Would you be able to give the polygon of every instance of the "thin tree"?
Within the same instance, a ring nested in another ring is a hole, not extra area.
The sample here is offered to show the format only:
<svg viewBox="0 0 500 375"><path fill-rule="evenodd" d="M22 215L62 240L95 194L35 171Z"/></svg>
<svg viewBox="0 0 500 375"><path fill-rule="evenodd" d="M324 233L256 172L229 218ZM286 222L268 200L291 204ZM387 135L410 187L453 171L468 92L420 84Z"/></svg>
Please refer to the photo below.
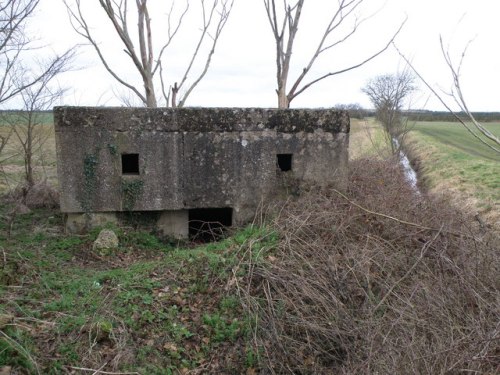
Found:
<svg viewBox="0 0 500 375"><path fill-rule="evenodd" d="M452 90L448 95L451 99L458 107L461 111L454 111L452 107L436 89L419 73L415 67L403 53L395 46L398 52L415 74L461 125L465 127L470 134L484 145L500 154L500 139L491 132L478 121L469 108L463 92L460 79L462 66L467 53L469 42L463 50L458 64L454 63L451 57L448 49L444 47L442 37L440 37L440 43L441 49L444 59L452 78Z"/></svg>
<svg viewBox="0 0 500 375"><path fill-rule="evenodd" d="M61 60L65 60L63 56L56 56L50 60L43 71L33 74L25 69L23 62L27 53L32 53L34 48L33 41L26 33L26 25L28 20L34 13L40 1L41 0L2 0L0 3L0 105L15 97L27 88L41 81Z"/></svg>
<svg viewBox="0 0 500 375"><path fill-rule="evenodd" d="M68 10L71 22L76 32L88 41L95 51L104 67L113 78L137 97L146 107L156 107L158 103L158 87L161 87L161 94L166 105L183 107L192 92L207 73L219 39L231 12L234 0L201 0L201 25L198 40L191 53L191 57L180 80L176 81L169 85L166 84L163 68L166 51L180 31L184 19L190 8L188 0L185 1L185 6L178 17L174 17L175 0L171 1L165 25L165 31L160 37L163 41L159 48L155 48L153 41L152 21L150 15L147 0L135 0L135 9L130 11L128 0L98 0L99 6L105 13L114 30L117 37L134 68L142 81L143 87L139 88L117 72L117 67L113 66L105 50L101 45L88 22L92 18L85 14L82 8L81 0L63 0ZM135 41L129 28L131 13L137 17L137 37ZM200 72L193 73L194 66L197 61L205 61ZM202 47L207 45L208 52L202 56ZM196 77L192 80L187 80L192 76Z"/></svg>
<svg viewBox="0 0 500 375"><path fill-rule="evenodd" d="M34 169L35 163L34 159L35 155L43 156L42 150L46 142L50 135L43 127L47 112L52 110L53 105L57 103L61 98L66 90L56 82L56 78L61 74L71 69L71 63L74 57L74 50L70 50L61 57L56 64L40 62L37 65L46 71L46 65L50 64L51 66L39 81L23 90L19 95L22 100L23 106L22 110L14 113L14 116L9 116L12 132L21 146L21 150L24 159L25 179L27 189L31 188L35 183L35 178Z"/></svg>
<svg viewBox="0 0 500 375"><path fill-rule="evenodd" d="M365 0L339 0L324 30L318 37L315 49L307 64L293 81L289 82L289 76L292 60L295 39L299 29L300 20L305 0L292 1L283 0L282 5L277 6L275 0L263 0L265 8L275 41L276 46L277 86L278 108L289 108L291 102L298 96L315 84L327 78L344 73L362 66L375 58L387 50L404 25L404 21L389 41L376 52L355 64L335 71L327 72L306 80L318 58L325 53L330 52L335 48L348 41L355 35L359 28L367 18L357 20L355 13L363 4ZM346 31L342 31L344 26L350 21L354 21ZM287 89L290 82L291 88Z"/></svg>
<svg viewBox="0 0 500 375"><path fill-rule="evenodd" d="M42 47L26 32L26 26L29 20L34 14L39 4L39 0L5 0L0 2L0 105L5 105L25 94L26 90L31 90L47 81L52 79L55 72L60 72L74 54L74 49L69 50L60 55L56 55L48 59L35 70L26 67L32 64L28 62L35 51ZM3 155L16 128L8 127L9 130L0 136L0 155ZM0 160L0 165L14 156L3 156ZM7 119L12 120L11 114L2 117L2 123Z"/></svg>
<svg viewBox="0 0 500 375"><path fill-rule="evenodd" d="M403 138L407 131L407 123L403 118L402 113L403 107L410 94L414 92L416 89L414 76L407 70L400 73L380 75L370 80L362 90L369 98L375 108L377 120L381 123L384 129L387 141L391 145L391 149L394 155L399 151L399 146L395 145L394 139L398 140L398 145L402 144Z"/></svg>

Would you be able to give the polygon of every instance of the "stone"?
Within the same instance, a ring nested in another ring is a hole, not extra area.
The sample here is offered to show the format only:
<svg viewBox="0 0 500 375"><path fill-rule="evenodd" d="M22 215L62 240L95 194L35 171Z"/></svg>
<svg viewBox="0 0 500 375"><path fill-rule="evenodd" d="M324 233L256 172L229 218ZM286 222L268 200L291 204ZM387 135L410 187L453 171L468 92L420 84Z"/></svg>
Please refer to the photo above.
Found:
<svg viewBox="0 0 500 375"><path fill-rule="evenodd" d="M93 244L93 251L97 252L99 255L104 256L109 255L114 249L118 248L119 244L119 240L115 233L111 230L107 229L102 229L97 238Z"/></svg>

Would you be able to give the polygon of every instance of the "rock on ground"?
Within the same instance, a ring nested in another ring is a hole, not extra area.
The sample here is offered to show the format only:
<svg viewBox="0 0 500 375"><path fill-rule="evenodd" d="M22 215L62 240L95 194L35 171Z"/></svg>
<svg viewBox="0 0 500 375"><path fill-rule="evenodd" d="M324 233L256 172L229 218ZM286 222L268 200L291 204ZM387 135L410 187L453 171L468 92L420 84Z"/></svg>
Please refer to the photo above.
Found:
<svg viewBox="0 0 500 375"><path fill-rule="evenodd" d="M93 250L97 252L101 255L109 255L113 249L115 249L119 246L119 242L118 238L115 233L111 230L107 229L102 229L97 238L93 244Z"/></svg>

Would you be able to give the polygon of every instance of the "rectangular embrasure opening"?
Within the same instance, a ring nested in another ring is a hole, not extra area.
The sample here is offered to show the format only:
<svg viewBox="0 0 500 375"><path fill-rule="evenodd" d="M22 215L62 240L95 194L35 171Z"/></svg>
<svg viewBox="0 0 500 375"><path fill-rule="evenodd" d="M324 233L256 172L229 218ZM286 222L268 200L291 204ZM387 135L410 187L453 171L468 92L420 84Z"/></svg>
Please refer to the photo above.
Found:
<svg viewBox="0 0 500 375"><path fill-rule="evenodd" d="M189 226L189 239L202 242L209 242L216 241L222 238L224 233L224 230L232 225L232 219L233 209L228 207L224 208L210 208L190 209L188 214Z"/></svg>
<svg viewBox="0 0 500 375"><path fill-rule="evenodd" d="M293 170L292 169L292 154L277 154L277 165L279 169L280 170L284 172Z"/></svg>
<svg viewBox="0 0 500 375"><path fill-rule="evenodd" d="M121 156L122 174L127 175L138 175L139 173L139 154L135 154L130 153L132 154L122 154Z"/></svg>

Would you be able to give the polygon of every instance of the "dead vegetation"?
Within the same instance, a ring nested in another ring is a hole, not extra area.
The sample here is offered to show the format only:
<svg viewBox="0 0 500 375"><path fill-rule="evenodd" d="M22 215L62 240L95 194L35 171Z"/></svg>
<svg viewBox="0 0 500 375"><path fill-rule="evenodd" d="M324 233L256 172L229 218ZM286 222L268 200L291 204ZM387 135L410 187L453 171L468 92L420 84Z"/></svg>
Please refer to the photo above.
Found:
<svg viewBox="0 0 500 375"><path fill-rule="evenodd" d="M253 340L264 373L339 374L375 373L384 374L492 374L500 371L500 272L498 251L500 244L498 236L484 228L474 227L471 220L445 204L416 194L408 187L398 166L388 161L357 160L351 163L350 186L345 195L333 189L312 189L297 200L287 204L272 224L280 238L275 249L264 263L250 265L246 283L240 286L245 303L256 323Z"/></svg>

